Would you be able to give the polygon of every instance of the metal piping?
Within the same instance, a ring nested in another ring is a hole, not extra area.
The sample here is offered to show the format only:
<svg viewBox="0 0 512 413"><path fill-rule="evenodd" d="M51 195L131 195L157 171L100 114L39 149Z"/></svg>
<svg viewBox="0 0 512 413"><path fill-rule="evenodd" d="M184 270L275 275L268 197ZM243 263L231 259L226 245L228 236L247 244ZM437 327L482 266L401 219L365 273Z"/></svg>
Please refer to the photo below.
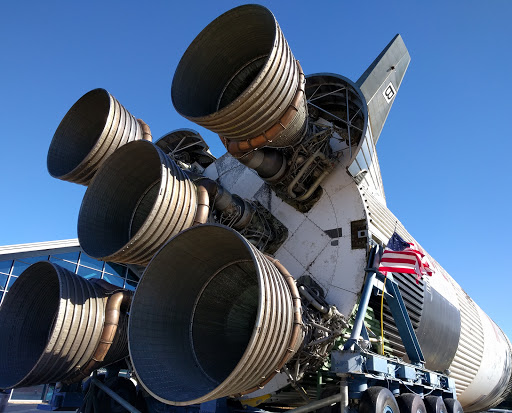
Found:
<svg viewBox="0 0 512 413"><path fill-rule="evenodd" d="M342 400L343 396L340 392L336 394L323 399L309 403L307 405L299 407L294 409L288 410L288 413L306 413L326 407L336 403L338 403Z"/></svg>
<svg viewBox="0 0 512 413"><path fill-rule="evenodd" d="M84 378L90 375L90 373L100 367L102 362L104 361L114 341L117 332L121 314L121 307L123 303L127 311L130 305L132 296L131 292L125 291L119 291L108 297L105 309L105 318L103 330L97 347L91 359L81 370L81 377Z"/></svg>
<svg viewBox="0 0 512 413"><path fill-rule="evenodd" d="M103 391L123 407L129 412L132 413L141 413L141 412L130 404L123 398L116 393L97 379L93 377L92 382L92 384L96 385L97 387Z"/></svg>
<svg viewBox="0 0 512 413"><path fill-rule="evenodd" d="M196 214L194 219L193 226L203 224L207 222L210 210L210 203L208 191L204 186L199 184L197 187L197 205Z"/></svg>
<svg viewBox="0 0 512 413"><path fill-rule="evenodd" d="M256 150L244 154L238 158L238 161L257 172L259 176L268 182L276 182L283 178L287 169L287 161L282 152L272 148L265 148L260 150Z"/></svg>
<svg viewBox="0 0 512 413"><path fill-rule="evenodd" d="M152 134L149 126L141 119L137 119L138 123L141 125L142 131L142 139L146 141L152 142Z"/></svg>
<svg viewBox="0 0 512 413"><path fill-rule="evenodd" d="M299 197L292 191L296 185L309 168L317 158L318 158L326 162L327 158L321 151L317 151L312 155L311 155L301 168L290 184L288 185L287 192L291 199L304 200L311 196L315 190L326 176L330 173L330 170L323 171L323 172L315 181L309 188L307 192Z"/></svg>
<svg viewBox="0 0 512 413"><path fill-rule="evenodd" d="M314 192L324 179L330 174L331 170L332 169L325 169L315 181L308 189L303 195L297 197L296 200L298 201L302 201L306 200L311 196L312 196Z"/></svg>
<svg viewBox="0 0 512 413"><path fill-rule="evenodd" d="M208 178L201 178L194 182L201 194L202 200L198 202L198 212L196 212L196 219L197 223L205 223L208 217L210 204L218 211L229 216L232 222L231 226L238 230L245 228L250 224L254 211L250 203L236 195L233 195L218 183ZM199 222L199 220L204 220L204 222ZM205 199L208 195L209 199ZM198 220L199 213L201 215Z"/></svg>
<svg viewBox="0 0 512 413"><path fill-rule="evenodd" d="M311 304L316 309L320 312L324 314L328 314L329 313L329 309L320 304L304 287L305 286L300 286L299 289L300 294L306 298Z"/></svg>

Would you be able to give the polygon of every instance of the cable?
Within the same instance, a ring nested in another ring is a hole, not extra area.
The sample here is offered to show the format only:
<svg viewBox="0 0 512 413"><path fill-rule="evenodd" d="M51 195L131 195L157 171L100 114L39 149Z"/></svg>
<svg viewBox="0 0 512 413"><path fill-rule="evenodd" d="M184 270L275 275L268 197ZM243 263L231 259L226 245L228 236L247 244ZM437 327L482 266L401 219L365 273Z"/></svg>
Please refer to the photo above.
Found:
<svg viewBox="0 0 512 413"><path fill-rule="evenodd" d="M384 296L384 292L387 276L387 271L385 274L383 288L382 287L381 304L380 313L381 329L382 349L382 355L384 355L384 338L383 319L383 306Z"/></svg>

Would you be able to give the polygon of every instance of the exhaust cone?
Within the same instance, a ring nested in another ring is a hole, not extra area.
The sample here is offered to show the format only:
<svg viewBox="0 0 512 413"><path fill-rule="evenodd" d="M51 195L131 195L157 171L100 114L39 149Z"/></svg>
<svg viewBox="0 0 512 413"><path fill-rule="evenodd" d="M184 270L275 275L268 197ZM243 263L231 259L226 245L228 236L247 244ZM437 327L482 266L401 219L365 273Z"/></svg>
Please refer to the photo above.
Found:
<svg viewBox="0 0 512 413"><path fill-rule="evenodd" d="M304 94L304 75L293 55L273 14L261 5L245 5L230 10L213 21L196 37L183 56L174 75L171 93L174 106L182 116L222 136L229 150L229 142L234 141L235 151L246 151L265 145L279 147L292 145L301 138L306 125L307 109Z"/></svg>
<svg viewBox="0 0 512 413"><path fill-rule="evenodd" d="M140 140L123 146L112 155L98 171L94 180L88 188L83 199L78 220L78 236L81 246L87 254L99 260L145 265L169 238L193 224L197 205L197 195L195 186L179 167L160 149L151 143Z"/></svg>
<svg viewBox="0 0 512 413"><path fill-rule="evenodd" d="M103 334L108 292L95 283L86 280L55 264L48 262L39 262L32 265L21 274L6 296L0 309L0 349L0 388L22 387L60 381L70 382L82 379L85 374L91 374L83 371L84 367L92 364L96 368L109 364L126 357L128 353L126 332L127 318L125 314L121 314L115 335L109 339L113 342L101 363L95 363L93 358L97 358L97 349L104 338Z"/></svg>
<svg viewBox="0 0 512 413"><path fill-rule="evenodd" d="M268 381L294 350L289 349L294 321L292 296L284 279L275 266L238 233L232 229L218 225L206 224L188 229L172 239L161 249L148 266L139 285L132 304L129 325L129 345L132 362L138 376L146 390L162 402L174 405L188 405L246 392Z"/></svg>
<svg viewBox="0 0 512 413"><path fill-rule="evenodd" d="M130 141L142 139L143 133L139 122L111 95L105 89L95 89L82 96L72 107L65 116L58 127L51 142L47 158L47 165L50 175L56 178L84 185L88 185L100 165L119 147Z"/></svg>

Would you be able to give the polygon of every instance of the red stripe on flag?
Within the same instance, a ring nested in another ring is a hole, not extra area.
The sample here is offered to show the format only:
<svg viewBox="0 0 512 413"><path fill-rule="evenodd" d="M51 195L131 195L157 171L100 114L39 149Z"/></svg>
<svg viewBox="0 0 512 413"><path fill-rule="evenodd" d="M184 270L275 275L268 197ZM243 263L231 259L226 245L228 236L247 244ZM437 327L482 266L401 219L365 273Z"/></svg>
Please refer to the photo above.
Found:
<svg viewBox="0 0 512 413"><path fill-rule="evenodd" d="M383 254L383 256L390 254L405 255L411 256L415 256L419 255L415 252L409 249L408 249L401 251L385 250Z"/></svg>
<svg viewBox="0 0 512 413"><path fill-rule="evenodd" d="M414 265L418 263L418 260L413 258L413 259L400 258L388 257L383 256L381 263L383 262L386 263L399 263L410 264Z"/></svg>
<svg viewBox="0 0 512 413"><path fill-rule="evenodd" d="M402 273L417 274L416 270L412 268L398 267L379 267L379 271L382 272L387 272Z"/></svg>

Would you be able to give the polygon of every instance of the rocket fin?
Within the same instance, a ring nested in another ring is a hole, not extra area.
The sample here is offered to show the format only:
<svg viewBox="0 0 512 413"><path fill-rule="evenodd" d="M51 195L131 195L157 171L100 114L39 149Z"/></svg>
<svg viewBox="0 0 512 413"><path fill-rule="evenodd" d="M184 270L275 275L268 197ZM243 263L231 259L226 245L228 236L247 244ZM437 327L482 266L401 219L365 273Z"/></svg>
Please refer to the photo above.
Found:
<svg viewBox="0 0 512 413"><path fill-rule="evenodd" d="M376 144L395 98L410 61L410 56L400 34L397 34L362 75L357 82L367 101L370 124L374 142Z"/></svg>

